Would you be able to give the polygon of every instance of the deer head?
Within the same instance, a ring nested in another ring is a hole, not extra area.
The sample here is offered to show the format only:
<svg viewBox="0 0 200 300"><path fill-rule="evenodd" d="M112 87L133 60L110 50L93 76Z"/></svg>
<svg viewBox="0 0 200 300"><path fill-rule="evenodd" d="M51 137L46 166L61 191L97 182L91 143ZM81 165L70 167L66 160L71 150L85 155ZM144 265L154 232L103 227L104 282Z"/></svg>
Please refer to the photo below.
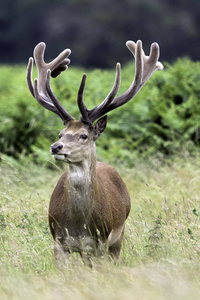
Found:
<svg viewBox="0 0 200 300"><path fill-rule="evenodd" d="M83 99L83 94L86 81L86 74L83 75L81 84L78 93L77 101L81 116L80 121L75 121L73 117L68 113L55 96L50 86L50 76L55 77L68 68L70 61L67 57L70 55L71 51L68 49L64 50L59 56L49 63L44 63L44 53L46 45L43 43L39 43L34 50L34 57L38 72L38 79L35 79L34 84L32 82L33 57L29 59L27 71L27 82L30 92L41 105L55 113L61 118L66 128L60 132L60 140L51 146L51 152L55 159L70 162L70 157L72 153L71 149L74 148L76 153L83 154L85 146L91 144L91 141L95 141L105 129L107 119L106 114L110 111L115 109L123 105L132 99L156 70L161 70L164 66L158 61L159 55L159 47L157 43L152 43L150 51L150 55L146 56L142 48L142 43L139 39L136 44L132 41L128 41L126 45L135 58L135 76L128 90L120 96L116 97L118 91L120 86L121 76L121 67L118 62L116 66L116 76L114 84L110 92L106 98L102 103L90 110L86 106ZM98 118L98 121L95 126L93 124Z"/></svg>

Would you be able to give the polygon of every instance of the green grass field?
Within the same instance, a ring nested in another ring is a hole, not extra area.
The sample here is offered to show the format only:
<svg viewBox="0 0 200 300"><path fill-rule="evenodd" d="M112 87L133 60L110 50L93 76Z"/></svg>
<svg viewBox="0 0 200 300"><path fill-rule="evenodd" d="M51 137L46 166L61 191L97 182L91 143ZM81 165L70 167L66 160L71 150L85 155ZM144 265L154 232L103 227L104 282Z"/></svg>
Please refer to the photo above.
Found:
<svg viewBox="0 0 200 300"><path fill-rule="evenodd" d="M116 265L106 259L95 260L93 269L84 266L77 254L73 256L68 270L58 271L54 265L53 252L53 241L49 231L47 214L50 195L59 177L63 171L63 167L54 166L53 162L40 165L33 165L32 163L20 164L3 156L0 167L0 294L0 299L54 299L58 300L67 299L138 299L143 300L150 299L200 299L200 195L199 191L200 181L200 162L199 157L189 157L185 156L181 158L176 157L172 160L164 161L162 157L146 162L135 162L134 168L125 170L120 166L116 166L127 185L131 195L132 207L130 215L127 221L124 241L120 259Z"/></svg>

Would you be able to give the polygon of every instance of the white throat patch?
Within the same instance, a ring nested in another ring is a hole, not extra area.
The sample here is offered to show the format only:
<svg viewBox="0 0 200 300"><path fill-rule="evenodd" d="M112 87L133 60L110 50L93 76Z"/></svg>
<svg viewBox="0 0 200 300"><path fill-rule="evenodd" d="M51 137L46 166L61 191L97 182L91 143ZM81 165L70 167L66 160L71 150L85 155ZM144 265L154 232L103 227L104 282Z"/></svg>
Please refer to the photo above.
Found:
<svg viewBox="0 0 200 300"><path fill-rule="evenodd" d="M83 169L80 167L73 164L73 171L71 170L70 174L70 178L72 185L79 185L83 184L86 179L85 177L85 173Z"/></svg>

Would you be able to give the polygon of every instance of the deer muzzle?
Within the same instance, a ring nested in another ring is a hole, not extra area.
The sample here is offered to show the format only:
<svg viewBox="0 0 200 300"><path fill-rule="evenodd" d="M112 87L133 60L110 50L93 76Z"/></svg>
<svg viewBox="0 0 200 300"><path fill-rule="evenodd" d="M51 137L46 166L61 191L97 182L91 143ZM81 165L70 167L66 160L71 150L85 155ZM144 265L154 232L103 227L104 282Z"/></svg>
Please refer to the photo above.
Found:
<svg viewBox="0 0 200 300"><path fill-rule="evenodd" d="M59 154L59 153L62 149L63 148L63 144L61 143L53 143L55 144L51 145L51 154Z"/></svg>

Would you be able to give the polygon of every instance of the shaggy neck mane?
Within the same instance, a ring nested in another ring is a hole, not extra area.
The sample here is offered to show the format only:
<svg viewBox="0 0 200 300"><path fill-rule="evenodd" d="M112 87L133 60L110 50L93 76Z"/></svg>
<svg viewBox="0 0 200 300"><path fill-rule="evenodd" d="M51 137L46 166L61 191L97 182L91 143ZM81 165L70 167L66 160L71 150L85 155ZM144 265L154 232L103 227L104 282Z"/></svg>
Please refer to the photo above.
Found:
<svg viewBox="0 0 200 300"><path fill-rule="evenodd" d="M68 191L68 196L70 199L74 209L77 211L83 211L81 212L87 211L93 207L93 199L95 199L96 187L96 160L95 153L93 153L90 158L91 159L86 159L81 162L82 163L73 164L69 164L68 182L67 193Z"/></svg>

